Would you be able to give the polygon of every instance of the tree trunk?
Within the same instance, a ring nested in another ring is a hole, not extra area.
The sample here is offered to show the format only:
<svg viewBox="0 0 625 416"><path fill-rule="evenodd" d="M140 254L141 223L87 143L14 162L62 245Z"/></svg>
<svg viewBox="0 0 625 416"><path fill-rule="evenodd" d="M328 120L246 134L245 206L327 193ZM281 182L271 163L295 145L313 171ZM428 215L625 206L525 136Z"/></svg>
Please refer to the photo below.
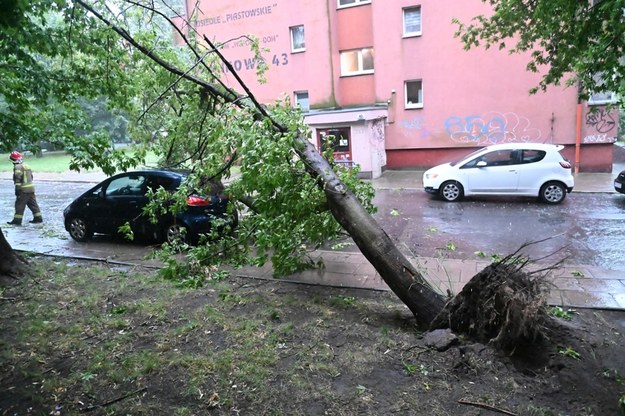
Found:
<svg viewBox="0 0 625 416"><path fill-rule="evenodd" d="M19 254L15 252L6 239L1 229L0 230L0 284L4 284L11 279L16 279L24 275L27 270L27 262Z"/></svg>
<svg viewBox="0 0 625 416"><path fill-rule="evenodd" d="M428 325L444 307L445 301L442 295L438 294L396 246L387 234L347 187L343 184L325 158L321 155L310 141L300 135L297 140L301 148L296 150L301 158L305 160L314 175L322 179L325 192L331 212L335 218L350 235L365 257L375 268L394 293L405 303L415 316L421 325Z"/></svg>
<svg viewBox="0 0 625 416"><path fill-rule="evenodd" d="M306 162L311 175L322 179L324 188L332 214L339 223L351 236L363 254L368 259L391 289L408 307L422 325L427 326L444 307L445 301L423 277L397 247L386 233L347 187L341 181L328 163L307 138L300 134L297 139L295 152ZM277 132L286 133L287 129L274 121L259 103L227 59L221 53L208 37L204 35L204 40L219 57L224 65L244 89L249 102L234 91L224 86L216 86L170 64L132 37L129 33L114 25L83 0L75 1L111 28L124 39L159 65L172 73L201 87L206 93L219 97L225 102L232 103L242 108L249 107L259 119L269 118ZM170 20L172 25L185 40L185 34L179 31L178 27ZM197 59L203 59L197 54Z"/></svg>

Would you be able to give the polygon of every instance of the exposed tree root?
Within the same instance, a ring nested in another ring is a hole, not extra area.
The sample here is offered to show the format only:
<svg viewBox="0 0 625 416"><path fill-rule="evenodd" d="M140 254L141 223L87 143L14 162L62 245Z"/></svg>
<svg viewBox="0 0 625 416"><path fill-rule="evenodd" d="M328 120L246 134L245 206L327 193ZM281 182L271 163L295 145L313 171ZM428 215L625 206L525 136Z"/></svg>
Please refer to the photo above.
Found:
<svg viewBox="0 0 625 416"><path fill-rule="evenodd" d="M15 251L12 248L6 239L1 229L0 230L0 286L1 286L13 283L18 279L26 274L28 269L28 261L25 259Z"/></svg>
<svg viewBox="0 0 625 416"><path fill-rule="evenodd" d="M525 244L515 253L488 266L473 277L464 287L460 293L450 300L439 314L432 322L430 329L450 328L454 332L465 335L480 342L489 343L499 349L513 353L518 346L533 342L542 337L547 317L547 300L549 292L546 276L554 269L560 266L561 261L550 267L530 271L527 266L533 264L529 259L520 256L519 252L529 244Z"/></svg>

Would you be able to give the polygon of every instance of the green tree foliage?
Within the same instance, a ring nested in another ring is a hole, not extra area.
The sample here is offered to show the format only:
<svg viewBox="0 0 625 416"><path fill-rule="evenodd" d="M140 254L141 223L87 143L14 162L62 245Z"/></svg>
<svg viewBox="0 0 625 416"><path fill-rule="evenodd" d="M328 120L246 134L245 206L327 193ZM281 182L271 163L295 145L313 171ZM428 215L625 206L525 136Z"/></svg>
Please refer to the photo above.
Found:
<svg viewBox="0 0 625 416"><path fill-rule="evenodd" d="M623 98L625 90L625 62L623 58L625 50L625 0L487 0L494 8L493 14L476 16L470 23L455 21L458 26L457 34L467 49L478 46L508 48L511 53L529 52L531 57L527 67L531 71L544 73L541 83L531 92L546 88L550 85L559 85L563 80L568 85L579 85L580 99L587 99L591 93L616 92Z"/></svg>
<svg viewBox="0 0 625 416"><path fill-rule="evenodd" d="M277 273L283 275L310 265L307 253L342 234L342 229L329 210L323 187L297 152L296 138L307 130L300 113L286 100L259 107L248 90L242 96L219 82L223 63L211 46L199 42L193 30L188 35L174 27L169 17L177 14L167 3L103 2L32 2L24 14L29 26L11 29L17 36L0 44L21 70L12 72L2 65L20 96L11 96L8 87L0 90L8 107L2 114L1 122L10 129L1 129L12 141L27 140L33 145L41 138L58 137L76 158L76 167L100 166L106 171L123 170L137 161L123 159L123 153L116 157L104 132L98 131L85 135L74 134L90 127L86 101L104 97L110 109L127 113L136 153L155 152L162 167L190 171L190 180L178 193L174 205L162 203L171 196L158 192L149 208L152 213L182 208L186 196L192 193L229 195L236 204L231 210L240 212L238 230L221 239L208 238L200 245L189 249L187 263L170 267L186 279L205 276L208 266L224 261L261 265L271 260ZM342 179L371 212L372 188L356 179L356 171L338 168ZM183 41L181 45L171 43L174 30ZM252 41L253 53L260 54L257 41ZM30 83L20 76L20 72L29 73ZM164 251L165 258L170 258L171 251ZM225 179L228 189L221 189Z"/></svg>
<svg viewBox="0 0 625 416"><path fill-rule="evenodd" d="M122 68L129 58L117 36L83 9L62 0L37 0L29 1L7 0L2 3L3 9L0 27L0 150L9 151L19 146L36 152L42 140L68 149L75 157L73 168L93 168L97 162L106 172L111 173L118 167L126 168L135 163L120 152L114 151L111 147L110 135L103 130L92 130L89 113L83 104L86 100L106 97L107 103L112 107L124 110L128 108L129 86L133 85Z"/></svg>

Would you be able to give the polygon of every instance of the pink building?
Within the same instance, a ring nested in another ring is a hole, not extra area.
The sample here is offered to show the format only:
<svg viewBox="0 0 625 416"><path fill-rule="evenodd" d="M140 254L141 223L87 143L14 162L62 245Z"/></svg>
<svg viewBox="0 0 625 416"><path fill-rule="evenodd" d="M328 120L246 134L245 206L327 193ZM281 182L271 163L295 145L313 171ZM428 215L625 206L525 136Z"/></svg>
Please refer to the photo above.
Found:
<svg viewBox="0 0 625 416"><path fill-rule="evenodd" d="M507 142L542 142L568 145L563 153L583 171L612 171L612 143L616 140L618 127L617 113L605 110L606 99L578 105L576 87L551 87L545 92L529 95L530 88L537 86L541 76L526 71L527 55L509 55L507 51L476 49L465 51L455 33L452 17L466 23L474 16L488 12L490 6L478 0L277 0L263 3L256 0L187 0L188 15L199 35L224 44L223 52L260 101L267 102L286 96L306 110L305 120L312 133L312 140L321 145L326 134L333 134L338 138L335 145L335 158L360 165L364 177L378 177L384 169L429 167L488 144ZM263 59L270 67L264 84L257 83L255 70L258 63L251 54L245 35L255 35L264 51ZM225 72L223 79L242 93L231 74ZM200 11L192 12L197 3Z"/></svg>

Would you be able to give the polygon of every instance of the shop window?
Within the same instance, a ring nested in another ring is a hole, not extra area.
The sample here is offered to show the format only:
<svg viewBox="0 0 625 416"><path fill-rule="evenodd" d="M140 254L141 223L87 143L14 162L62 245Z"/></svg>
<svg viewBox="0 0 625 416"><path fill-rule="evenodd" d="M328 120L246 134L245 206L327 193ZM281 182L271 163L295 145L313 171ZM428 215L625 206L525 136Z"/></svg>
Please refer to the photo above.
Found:
<svg viewBox="0 0 625 416"><path fill-rule="evenodd" d="M291 52L300 52L305 51L305 34L303 25L298 25L300 26L295 26L290 28L291 43Z"/></svg>
<svg viewBox="0 0 625 416"><path fill-rule="evenodd" d="M344 76L366 74L370 74L374 72L374 59L373 48L362 48L364 49L359 49L340 52L341 71L341 75Z"/></svg>
<svg viewBox="0 0 625 416"><path fill-rule="evenodd" d="M420 36L422 33L422 28L421 9L420 5L415 7L409 7L403 9L403 33L404 37L416 36Z"/></svg>
<svg viewBox="0 0 625 416"><path fill-rule="evenodd" d="M405 108L409 109L412 108L423 108L423 86L421 80L412 80L405 82Z"/></svg>
<svg viewBox="0 0 625 416"><path fill-rule="evenodd" d="M335 161L351 161L350 131L350 127L340 127L338 128L334 128L319 130L318 135L320 148L324 151L328 149L331 145Z"/></svg>

